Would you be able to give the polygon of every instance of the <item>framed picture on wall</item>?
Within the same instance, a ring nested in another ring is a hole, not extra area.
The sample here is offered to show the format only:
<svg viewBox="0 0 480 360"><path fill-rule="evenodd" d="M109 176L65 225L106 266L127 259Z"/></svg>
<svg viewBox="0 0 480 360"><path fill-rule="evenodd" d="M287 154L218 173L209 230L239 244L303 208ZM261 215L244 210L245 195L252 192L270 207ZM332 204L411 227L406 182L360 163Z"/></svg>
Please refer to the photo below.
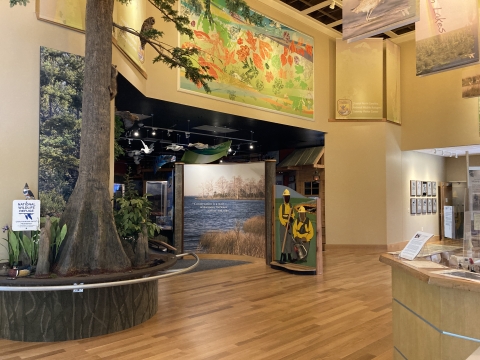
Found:
<svg viewBox="0 0 480 360"><path fill-rule="evenodd" d="M432 200L432 212L435 213L437 212L437 200L438 199L434 198Z"/></svg>
<svg viewBox="0 0 480 360"><path fill-rule="evenodd" d="M428 182L424 181L422 183L422 196L427 196L427 183Z"/></svg>
<svg viewBox="0 0 480 360"><path fill-rule="evenodd" d="M428 196L432 196L432 182L428 181L427 184L427 194Z"/></svg>
<svg viewBox="0 0 480 360"><path fill-rule="evenodd" d="M410 198L410 213L412 214L416 214L416 198Z"/></svg>
<svg viewBox="0 0 480 360"><path fill-rule="evenodd" d="M417 209L416 213L419 214L423 213L422 212L422 199L418 198L420 199L417 199Z"/></svg>
<svg viewBox="0 0 480 360"><path fill-rule="evenodd" d="M416 181L416 194L417 196L421 196L422 194L422 181Z"/></svg>
<svg viewBox="0 0 480 360"><path fill-rule="evenodd" d="M437 186L436 181L433 181L432 184L432 196L436 196L437 188Z"/></svg>
<svg viewBox="0 0 480 360"><path fill-rule="evenodd" d="M425 198L423 199L421 199L423 203L422 206L422 213L425 214L427 213L427 199Z"/></svg>
<svg viewBox="0 0 480 360"><path fill-rule="evenodd" d="M410 180L410 196L416 196L416 180Z"/></svg>
<svg viewBox="0 0 480 360"><path fill-rule="evenodd" d="M430 197L427 202L428 206L427 204L427 211L428 213L432 213L432 200Z"/></svg>

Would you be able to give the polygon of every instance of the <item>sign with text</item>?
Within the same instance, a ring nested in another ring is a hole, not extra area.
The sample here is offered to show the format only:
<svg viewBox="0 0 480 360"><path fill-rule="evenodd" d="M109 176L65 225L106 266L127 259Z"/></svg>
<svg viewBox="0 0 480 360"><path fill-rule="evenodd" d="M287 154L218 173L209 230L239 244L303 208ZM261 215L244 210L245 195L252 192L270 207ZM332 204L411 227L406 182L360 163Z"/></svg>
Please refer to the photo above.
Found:
<svg viewBox="0 0 480 360"><path fill-rule="evenodd" d="M350 44L337 38L336 47L336 119L369 119L380 120L384 118L383 113L383 39L366 39Z"/></svg>
<svg viewBox="0 0 480 360"><path fill-rule="evenodd" d="M12 231L37 231L40 227L40 200L13 200L12 223Z"/></svg>
<svg viewBox="0 0 480 360"><path fill-rule="evenodd" d="M412 238L400 254L400 257L408 260L412 260L418 255L420 251L428 240L434 235L432 234L418 231Z"/></svg>

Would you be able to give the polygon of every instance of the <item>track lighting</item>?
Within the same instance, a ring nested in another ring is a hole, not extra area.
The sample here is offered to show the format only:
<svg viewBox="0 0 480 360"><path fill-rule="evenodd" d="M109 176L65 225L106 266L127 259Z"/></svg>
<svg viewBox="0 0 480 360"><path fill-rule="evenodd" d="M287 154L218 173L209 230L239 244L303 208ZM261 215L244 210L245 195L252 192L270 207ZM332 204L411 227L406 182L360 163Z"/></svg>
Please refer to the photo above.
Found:
<svg viewBox="0 0 480 360"><path fill-rule="evenodd" d="M222 163L223 163L223 160L221 158L219 162Z"/></svg>
<svg viewBox="0 0 480 360"><path fill-rule="evenodd" d="M438 149L434 149L434 152L432 153L436 154L437 150Z"/></svg>
<svg viewBox="0 0 480 360"><path fill-rule="evenodd" d="M254 148L253 143L250 143L249 148L252 149Z"/></svg>
<svg viewBox="0 0 480 360"><path fill-rule="evenodd" d="M455 158L458 159L458 155L459 154L455 153Z"/></svg>
<svg viewBox="0 0 480 360"><path fill-rule="evenodd" d="M185 132L185 138L188 139L189 139L190 135L190 133L189 132Z"/></svg>
<svg viewBox="0 0 480 360"><path fill-rule="evenodd" d="M128 144L131 145L131 139L129 137L128 142Z"/></svg>
<svg viewBox="0 0 480 360"><path fill-rule="evenodd" d="M329 7L329 8L333 10L335 8L336 2L335 0L332 0L332 2Z"/></svg>
<svg viewBox="0 0 480 360"><path fill-rule="evenodd" d="M167 136L170 137L171 135L172 130L171 132L171 130L167 130Z"/></svg>
<svg viewBox="0 0 480 360"><path fill-rule="evenodd" d="M229 147L228 152L231 153L232 151L231 147L230 149Z"/></svg>
<svg viewBox="0 0 480 360"><path fill-rule="evenodd" d="M157 130L153 129L151 135L154 136L156 135L156 131Z"/></svg>
<svg viewBox="0 0 480 360"><path fill-rule="evenodd" d="M138 130L135 130L133 134L136 138L137 136L138 138L139 134Z"/></svg>

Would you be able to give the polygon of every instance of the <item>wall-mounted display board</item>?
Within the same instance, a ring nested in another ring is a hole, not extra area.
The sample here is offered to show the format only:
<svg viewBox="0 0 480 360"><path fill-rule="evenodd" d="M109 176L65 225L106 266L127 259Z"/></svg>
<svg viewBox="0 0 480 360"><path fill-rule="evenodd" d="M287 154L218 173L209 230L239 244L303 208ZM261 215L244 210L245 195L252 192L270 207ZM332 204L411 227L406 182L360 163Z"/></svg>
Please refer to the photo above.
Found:
<svg viewBox="0 0 480 360"><path fill-rule="evenodd" d="M417 199L417 207L416 214L421 214L422 212L422 203L421 199Z"/></svg>
<svg viewBox="0 0 480 360"><path fill-rule="evenodd" d="M427 75L473 64L479 62L478 25L478 7L477 0L420 0L420 19L415 25L416 49L416 75Z"/></svg>
<svg viewBox="0 0 480 360"><path fill-rule="evenodd" d="M418 181L417 179L416 184L417 182L416 187L416 194L417 196L421 196L422 194L422 181Z"/></svg>
<svg viewBox="0 0 480 360"><path fill-rule="evenodd" d="M419 17L418 5L416 0L375 1L355 0L343 0L343 24L342 28L343 36L343 40L350 42L356 41L365 38L418 21Z"/></svg>
<svg viewBox="0 0 480 360"><path fill-rule="evenodd" d="M208 165L184 164L184 242L183 247L185 251L191 251L222 254L248 255L261 258L265 258L265 162L237 164L216 164Z"/></svg>
<svg viewBox="0 0 480 360"><path fill-rule="evenodd" d="M411 196L415 196L416 194L416 183L418 183L414 180L410 180L410 194Z"/></svg>
<svg viewBox="0 0 480 360"><path fill-rule="evenodd" d="M86 0L52 0L44 1L36 0L36 14L38 19L44 21L48 22L83 32L85 31ZM144 77L147 77L146 70L144 65L145 57L144 49L142 48L138 37L124 31L114 28L112 41L117 47L137 69ZM146 0L131 0L129 4L125 5L115 0L113 16L113 21L119 25L127 27L140 32L143 23L146 18Z"/></svg>
<svg viewBox="0 0 480 360"><path fill-rule="evenodd" d="M410 198L410 213L412 214L416 214L417 207L416 198Z"/></svg>
<svg viewBox="0 0 480 360"><path fill-rule="evenodd" d="M211 93L207 95L203 89L184 77L184 72L180 70L179 88L180 90L239 104L243 106L258 107L267 110L314 121L314 72L313 59L314 39L309 35L302 33L257 12L252 13L261 20L255 24L247 22L241 13L228 10L224 0L209 0L210 7L208 13L202 1L194 1L180 0L180 12L189 18L191 30L194 34L192 40L186 35L180 35L180 47L195 47L201 51L193 60L200 65L209 67L208 73L216 79L210 85Z"/></svg>
<svg viewBox="0 0 480 360"><path fill-rule="evenodd" d="M462 98L480 97L480 65L471 66L467 67L462 70Z"/></svg>
<svg viewBox="0 0 480 360"><path fill-rule="evenodd" d="M350 44L338 38L336 44L336 119L349 120L359 119L374 120L383 120L383 39L366 39Z"/></svg>

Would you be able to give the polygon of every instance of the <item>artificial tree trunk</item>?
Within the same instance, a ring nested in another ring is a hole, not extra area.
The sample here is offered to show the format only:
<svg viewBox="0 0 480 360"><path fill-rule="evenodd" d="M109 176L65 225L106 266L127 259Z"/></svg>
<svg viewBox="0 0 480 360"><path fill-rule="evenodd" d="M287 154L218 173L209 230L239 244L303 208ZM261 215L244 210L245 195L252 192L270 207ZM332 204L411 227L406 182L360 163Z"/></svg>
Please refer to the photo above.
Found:
<svg viewBox="0 0 480 360"><path fill-rule="evenodd" d="M87 0L86 13L86 22L85 71L83 93L79 174L76 186L61 218L61 224L67 223L67 234L57 262L54 267L54 272L62 276L68 276L87 273L93 274L125 271L131 267L131 263L124 251L116 230L109 190L110 128L110 85L112 54L112 19L114 0Z"/></svg>
<svg viewBox="0 0 480 360"><path fill-rule="evenodd" d="M38 248L38 260L35 275L37 277L47 277L50 272L50 261L49 261L51 246L50 242L51 234L51 221L48 215L46 218L45 226L41 230Z"/></svg>

